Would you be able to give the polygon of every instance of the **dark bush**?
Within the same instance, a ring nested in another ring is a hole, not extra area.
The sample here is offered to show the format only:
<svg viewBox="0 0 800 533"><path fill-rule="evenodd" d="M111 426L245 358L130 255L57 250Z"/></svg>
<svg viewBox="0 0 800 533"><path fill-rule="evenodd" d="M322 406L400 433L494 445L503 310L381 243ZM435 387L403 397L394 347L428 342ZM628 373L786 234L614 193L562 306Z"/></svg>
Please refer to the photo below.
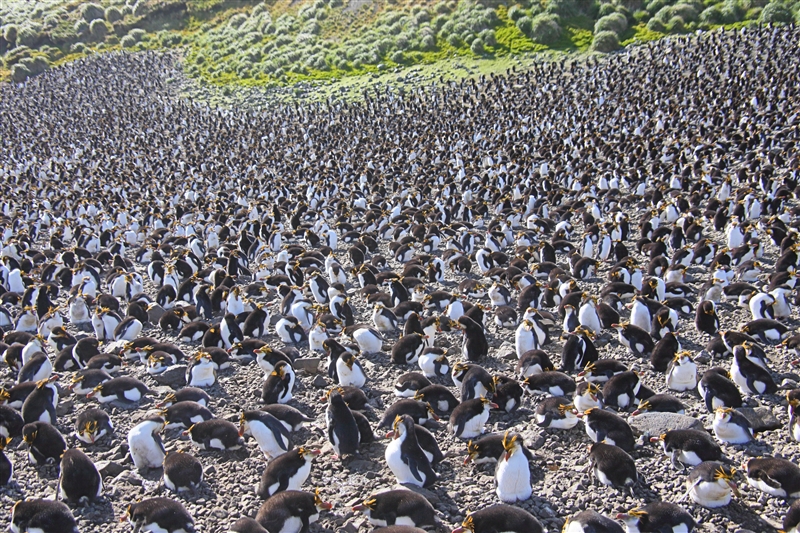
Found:
<svg viewBox="0 0 800 533"><path fill-rule="evenodd" d="M89 23L99 19L104 19L105 15L105 11L100 5L93 3L86 3L81 6L81 15L86 22Z"/></svg>
<svg viewBox="0 0 800 533"><path fill-rule="evenodd" d="M618 49L620 45L618 36L615 32L609 31L602 31L594 35L593 41L591 46L591 50L606 53L611 52Z"/></svg>
<svg viewBox="0 0 800 533"><path fill-rule="evenodd" d="M781 2L777 2L773 1L763 8L760 17L761 22L768 23L788 23L792 22L792 12Z"/></svg>
<svg viewBox="0 0 800 533"><path fill-rule="evenodd" d="M561 35L562 30L560 26L558 17L550 14L543 13L533 18L529 35L532 40L540 44L549 45L558 40Z"/></svg>

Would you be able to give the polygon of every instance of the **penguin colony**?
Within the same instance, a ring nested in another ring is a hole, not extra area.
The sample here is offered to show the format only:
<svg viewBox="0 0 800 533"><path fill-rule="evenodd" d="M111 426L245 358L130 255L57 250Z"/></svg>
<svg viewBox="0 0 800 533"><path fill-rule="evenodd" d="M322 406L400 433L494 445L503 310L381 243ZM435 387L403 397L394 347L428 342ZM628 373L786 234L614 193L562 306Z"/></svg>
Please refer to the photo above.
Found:
<svg viewBox="0 0 800 533"><path fill-rule="evenodd" d="M800 512L798 349L796 280L800 257L797 132L798 30L765 27L664 40L598 61L538 64L508 75L421 88L407 95L368 92L361 103L277 107L269 113L212 109L174 97L175 63L171 56L108 54L52 70L20 87L0 86L0 173L3 179L0 266L3 387L0 397L0 495L14 531L290 532L311 531L599 532L797 530Z"/></svg>

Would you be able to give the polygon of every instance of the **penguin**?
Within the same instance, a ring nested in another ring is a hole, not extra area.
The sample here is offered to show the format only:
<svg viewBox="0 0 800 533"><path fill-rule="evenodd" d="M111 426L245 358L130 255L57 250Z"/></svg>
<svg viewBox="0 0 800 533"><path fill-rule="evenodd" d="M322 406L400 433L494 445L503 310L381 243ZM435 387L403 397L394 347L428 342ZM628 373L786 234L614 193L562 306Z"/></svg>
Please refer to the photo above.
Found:
<svg viewBox="0 0 800 533"><path fill-rule="evenodd" d="M542 350L533 350L524 354L523 353L518 362L516 370L521 379L546 371L550 371L555 370L555 368L546 352Z"/></svg>
<svg viewBox="0 0 800 533"><path fill-rule="evenodd" d="M165 420L159 416L153 416L145 419L130 430L127 439L130 453L136 468L140 470L159 468L162 466L165 454L165 450L159 433L165 428Z"/></svg>
<svg viewBox="0 0 800 533"><path fill-rule="evenodd" d="M622 489L628 488L632 497L633 487L638 481L638 475L633 458L619 447L601 442L589 444L590 471L598 481L604 485Z"/></svg>
<svg viewBox="0 0 800 533"><path fill-rule="evenodd" d="M443 377L450 373L450 364L446 356L448 350L435 347L428 347L423 350L418 359L417 363L424 377L428 378Z"/></svg>
<svg viewBox="0 0 800 533"><path fill-rule="evenodd" d="M710 335L715 335L719 330L720 324L719 319L716 313L716 308L714 302L709 300L704 300L699 303L696 309L695 326L698 332Z"/></svg>
<svg viewBox="0 0 800 533"><path fill-rule="evenodd" d="M30 423L35 421L39 421L54 424L57 422L57 416L56 409L59 399L58 391L54 382L58 376L52 376L51 379L36 382L35 388L28 395L21 407L20 413L25 423Z"/></svg>
<svg viewBox="0 0 800 533"><path fill-rule="evenodd" d="M638 395L642 384L638 374L634 371L627 371L615 375L608 380L603 387L603 396L605 405L613 407L619 410L625 410L632 406Z"/></svg>
<svg viewBox="0 0 800 533"><path fill-rule="evenodd" d="M306 338L306 334L302 326L296 318L291 316L284 316L279 319L275 326L276 333L282 342L289 344L299 344Z"/></svg>
<svg viewBox="0 0 800 533"><path fill-rule="evenodd" d="M623 363L614 359L599 359L588 363L584 366L582 371L578 373L578 377L583 379L588 382L597 383L605 383L614 376L624 372L628 371L628 367Z"/></svg>
<svg viewBox="0 0 800 533"><path fill-rule="evenodd" d="M294 491L299 490L310 474L313 459L321 452L301 447L292 449L269 462L263 473L256 491L258 497L268 500L276 494L285 491Z"/></svg>
<svg viewBox="0 0 800 533"><path fill-rule="evenodd" d="M575 410L575 406L566 398L562 396L552 396L544 399L538 403L535 409L535 421L538 427L560 429L571 429L577 425L580 420L577 416Z"/></svg>
<svg viewBox="0 0 800 533"><path fill-rule="evenodd" d="M309 525L319 520L319 512L332 509L332 504L322 500L318 489L313 493L304 492L296 490L286 490L275 495L263 503L256 514L256 522L262 525L269 532L300 533L308 530Z"/></svg>
<svg viewBox="0 0 800 533"><path fill-rule="evenodd" d="M489 345L482 325L476 322L467 316L461 316L457 322L457 329L461 329L463 333L462 350L462 355L466 360L475 362L488 355Z"/></svg>
<svg viewBox="0 0 800 533"><path fill-rule="evenodd" d="M402 489L400 490L391 490L374 494L359 504L353 507L352 510L364 514L371 525L378 527L384 527L398 525L421 528L426 527L436 527L435 510L425 497L410 490Z"/></svg>
<svg viewBox="0 0 800 533"><path fill-rule="evenodd" d="M508 413L516 411L522 403L522 398L524 391L520 383L514 379L503 376L493 376L493 392L492 401L500 407L498 408Z"/></svg>
<svg viewBox="0 0 800 533"><path fill-rule="evenodd" d="M576 389L575 379L564 373L556 371L546 371L541 373L529 376L523 380L521 384L531 393L536 391L555 396L563 396L572 395Z"/></svg>
<svg viewBox="0 0 800 533"><path fill-rule="evenodd" d="M86 395L87 399L95 398L101 403L108 403L113 401L117 401L129 404L129 403L138 402L141 398L150 393L150 391L145 384L132 377L126 376L122 376L104 382L95 387L92 392Z"/></svg>
<svg viewBox="0 0 800 533"><path fill-rule="evenodd" d="M265 404L279 403L284 404L289 402L293 397L292 393L295 381L295 374L293 369L290 364L283 361L279 361L272 372L266 376L262 387L261 400Z"/></svg>
<svg viewBox="0 0 800 533"><path fill-rule="evenodd" d="M395 364L413 364L417 362L420 355L427 345L428 336L422 333L414 333L405 335L398 340L391 349L391 362Z"/></svg>
<svg viewBox="0 0 800 533"><path fill-rule="evenodd" d="M188 429L183 432L183 436L189 436L191 441L201 450L236 450L242 447L243 441L239 434L238 428L232 423L226 420L218 419L210 419L191 425Z"/></svg>
<svg viewBox="0 0 800 533"><path fill-rule="evenodd" d="M761 318L749 322L742 326L741 331L758 339L767 344L776 344L788 338L793 332L785 325L775 320L766 318Z"/></svg>
<svg viewBox="0 0 800 533"><path fill-rule="evenodd" d="M298 410L288 405L282 404L269 404L261 407L261 411L269 413L279 420L284 427L290 431L299 431L305 424L314 420L306 416Z"/></svg>
<svg viewBox="0 0 800 533"><path fill-rule="evenodd" d="M69 507L60 501L48 499L27 499L16 502L13 507L9 530L13 533L31 532L54 533L79 533L76 521Z"/></svg>
<svg viewBox="0 0 800 533"><path fill-rule="evenodd" d="M181 451L167 453L163 462L163 482L165 487L173 492L183 492L196 490L202 482L203 478L203 470L201 462L190 454Z"/></svg>
<svg viewBox="0 0 800 533"><path fill-rule="evenodd" d="M667 372L669 367L672 363L677 353L681 351L681 345L676 332L666 332L655 345L650 355L649 361L654 370L661 372Z"/></svg>
<svg viewBox="0 0 800 533"><path fill-rule="evenodd" d="M185 429L196 423L212 419L214 415L208 409L195 402L189 401L177 402L163 409L160 413L165 421L165 429L178 428Z"/></svg>
<svg viewBox="0 0 800 533"><path fill-rule="evenodd" d="M752 361L747 355L747 351L745 346L738 345L733 347L733 358L731 365L730 373L732 380L739 388L743 394L750 395L773 394L777 392L777 387L769 371Z"/></svg>
<svg viewBox="0 0 800 533"><path fill-rule="evenodd" d="M686 407L678 398L668 394L657 394L639 402L638 408L633 412L631 416L636 416L645 412L662 412L684 414Z"/></svg>
<svg viewBox="0 0 800 533"><path fill-rule="evenodd" d="M399 377L394 387L396 396L400 397L411 398L415 396L417 391L432 384L427 377L421 374L413 372L409 372Z"/></svg>
<svg viewBox="0 0 800 533"><path fill-rule="evenodd" d="M604 407L602 391L600 389L595 383L585 381L578 384L573 400L573 404L578 413L587 411L593 408L598 408L602 409Z"/></svg>
<svg viewBox="0 0 800 533"><path fill-rule="evenodd" d="M388 333L395 331L398 326L398 319L394 312L386 307L383 303L379 302L375 304L373 311L372 318L373 323L378 331Z"/></svg>
<svg viewBox="0 0 800 533"><path fill-rule="evenodd" d="M618 341L624 346L635 356L640 357L648 356L654 348L654 343L652 337L643 329L626 322L616 324L612 324L612 328L616 329L618 333Z"/></svg>
<svg viewBox="0 0 800 533"><path fill-rule="evenodd" d="M592 340L596 336L591 332L583 328L582 326L578 326L573 333L564 335L560 338L565 341L561 354L561 366L559 370L562 372L571 372L578 368L583 368L597 361L598 355L597 350Z"/></svg>
<svg viewBox="0 0 800 533"><path fill-rule="evenodd" d="M538 340L533 330L534 326L533 322L526 319L522 321L515 331L515 347L518 359L524 353L539 348Z"/></svg>
<svg viewBox="0 0 800 533"><path fill-rule="evenodd" d="M421 401L428 404L433 408L437 415L442 416L450 413L459 403L458 399L453 395L447 387L440 385L432 384L418 390L413 398L418 401Z"/></svg>
<svg viewBox="0 0 800 533"><path fill-rule="evenodd" d="M406 414L395 418L392 431L389 435L392 440L386 448L385 457L387 465L401 484L407 483L415 486L427 488L433 485L437 480L437 475L433 470L429 460L418 443L413 419Z"/></svg>
<svg viewBox="0 0 800 533"><path fill-rule="evenodd" d="M339 385L346 386L351 386L360 388L365 385L367 378L361 365L353 353L346 351L336 359L336 366L338 381Z"/></svg>
<svg viewBox="0 0 800 533"><path fill-rule="evenodd" d="M381 421L378 426L378 429L388 427L393 424L396 417L402 415L408 415L412 417L417 424L423 424L430 419L440 420L429 404L417 401L409 398L396 401L385 410ZM452 419L452 413L450 418Z"/></svg>
<svg viewBox="0 0 800 533"><path fill-rule="evenodd" d="M227 533L269 533L259 522L252 518L244 517L239 519L230 526Z"/></svg>
<svg viewBox="0 0 800 533"><path fill-rule="evenodd" d="M742 465L749 485L772 496L787 499L800 497L800 469L790 460L772 457L751 458Z"/></svg>
<svg viewBox="0 0 800 533"><path fill-rule="evenodd" d="M110 435L113 431L113 427L109 415L103 411L95 408L90 408L81 412L76 419L74 436L86 444L93 444L106 435Z"/></svg>
<svg viewBox="0 0 800 533"><path fill-rule="evenodd" d="M634 447L634 437L631 429L627 422L612 412L597 408L593 408L577 415L584 419L585 430L592 442L604 442L608 444L616 445L626 452L632 451Z"/></svg>
<svg viewBox="0 0 800 533"><path fill-rule="evenodd" d="M75 502L89 502L99 497L103 490L102 478L95 465L84 452L77 448L72 448L65 451L61 459L58 486L58 495L59 499Z"/></svg>
<svg viewBox="0 0 800 533"><path fill-rule="evenodd" d="M568 517L563 528L563 533L624 533L623 529L613 520L602 515L592 510L587 510L578 513L571 517Z"/></svg>
<svg viewBox="0 0 800 533"><path fill-rule="evenodd" d="M676 354L672 362L668 366L666 378L666 385L668 389L675 391L681 392L693 389L697 386L697 366L692 359L689 352L683 351Z"/></svg>
<svg viewBox="0 0 800 533"><path fill-rule="evenodd" d="M795 500L789 507L784 517L782 524L782 528L785 533L798 533L800 530L800 500Z"/></svg>
<svg viewBox="0 0 800 533"><path fill-rule="evenodd" d="M452 379L461 392L461 402L475 398L486 397L489 393L494 391L494 381L491 375L481 366L470 364L458 363L453 367Z"/></svg>
<svg viewBox="0 0 800 533"><path fill-rule="evenodd" d="M213 360L208 352L202 351L198 351L190 360L186 370L186 379L187 385L194 387L210 387L216 382L219 365Z"/></svg>
<svg viewBox="0 0 800 533"><path fill-rule="evenodd" d="M729 504L733 493L739 496L738 488L733 480L735 470L715 461L706 461L696 466L690 473L686 481L687 489L687 495L697 504L707 508L716 508L725 506Z"/></svg>
<svg viewBox="0 0 800 533"><path fill-rule="evenodd" d="M454 529L452 533L486 533L494 531L508 533L543 533L544 529L539 521L530 513L519 507L506 504L496 504L467 515L461 526Z"/></svg>
<svg viewBox="0 0 800 533"><path fill-rule="evenodd" d="M498 460L495 473L496 494L501 501L507 503L514 503L518 501L524 501L530 498L532 494L532 488L530 478L530 469L528 459L523 450L522 438L518 435L511 436L506 431L502 443L504 452Z"/></svg>
<svg viewBox="0 0 800 533"><path fill-rule="evenodd" d="M180 502L164 497L156 497L129 504L126 510L125 517L133 527L135 531L167 533L190 533L195 531L193 518Z"/></svg>
<svg viewBox="0 0 800 533"><path fill-rule="evenodd" d="M353 414L338 390L332 389L328 395L328 405L326 411L326 423L328 440L332 445L336 455L341 458L345 455L351 455L357 453L360 442L360 432Z"/></svg>
<svg viewBox="0 0 800 533"><path fill-rule="evenodd" d="M464 401L455 408L450 415L449 426L450 432L454 434L457 438L465 439L469 439L477 437L485 432L485 425L488 420L490 410L498 408L498 406L485 398L481 397Z"/></svg>
<svg viewBox="0 0 800 533"><path fill-rule="evenodd" d="M692 516L676 504L660 501L655 501L644 506L630 510L626 513L620 513L616 515L617 520L624 522L628 533L690 533L695 530L696 524Z"/></svg>
<svg viewBox="0 0 800 533"><path fill-rule="evenodd" d="M42 380L46 380L52 375L53 366L48 356L41 352L34 354L26 361L18 372L16 381L18 384L27 381L37 382Z"/></svg>
<svg viewBox="0 0 800 533"><path fill-rule="evenodd" d="M718 461L722 459L722 451L720 447L706 431L687 429L671 430L657 437L651 437L651 442L661 442L664 453L669 456L674 467L685 469L685 465L696 466L705 461Z"/></svg>
<svg viewBox="0 0 800 533"><path fill-rule="evenodd" d="M6 446L11 442L11 438L0 436L0 487L8 485L13 477L14 471L13 463L10 460L5 453Z"/></svg>
<svg viewBox="0 0 800 533"><path fill-rule="evenodd" d="M628 306L631 310L629 323L638 327L649 333L650 331L652 320L650 310L641 297L637 296L634 296L631 302Z"/></svg>
<svg viewBox="0 0 800 533"><path fill-rule="evenodd" d="M736 384L729 379L730 374L724 369L720 367L713 367L706 371L698 384L697 388L699 393L703 399L709 413L713 413L718 408L722 407L737 408L743 406L742 397Z"/></svg>
<svg viewBox="0 0 800 533"><path fill-rule="evenodd" d="M727 407L721 407L716 409L712 425L713 430L716 438L722 442L730 444L746 444L754 440L754 431L749 421L739 412Z"/></svg>
<svg viewBox="0 0 800 533"><path fill-rule="evenodd" d="M180 388L177 392L167 394L164 400L156 406L160 408L167 407L175 403L183 401L193 401L204 407L208 407L210 400L208 393L201 389L189 386Z"/></svg>
<svg viewBox="0 0 800 533"><path fill-rule="evenodd" d="M56 428L48 423L37 421L25 425L22 429L22 437L23 441L29 448L28 453L29 461L33 464L39 466L58 461L67 448L64 438Z"/></svg>
<svg viewBox="0 0 800 533"><path fill-rule="evenodd" d="M292 447L290 434L290 430L278 419L270 413L262 411L243 411L240 416L239 433L239 437L250 436L254 437L261 450L269 460L286 452Z"/></svg>

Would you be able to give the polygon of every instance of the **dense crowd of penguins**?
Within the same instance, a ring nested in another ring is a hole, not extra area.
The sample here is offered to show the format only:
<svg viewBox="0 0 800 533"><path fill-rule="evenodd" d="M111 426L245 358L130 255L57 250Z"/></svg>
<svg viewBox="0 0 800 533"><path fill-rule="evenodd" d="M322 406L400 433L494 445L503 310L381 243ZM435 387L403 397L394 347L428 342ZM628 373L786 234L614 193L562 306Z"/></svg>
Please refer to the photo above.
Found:
<svg viewBox="0 0 800 533"><path fill-rule="evenodd" d="M790 373L800 342L794 331L800 244L798 229L798 29L763 27L662 40L608 58L535 64L518 72L415 89L405 94L369 90L360 101L279 106L263 111L213 108L175 97L176 59L166 54L107 54L56 68L20 86L0 85L0 257L0 321L5 383L0 395L0 484L15 484L15 473L60 464L56 493L18 501L10 512L12 532L62 533L79 530L72 510L104 495L103 480L91 457L94 442L127 442L132 470L162 469L166 496L114 504L137 532L187 533L198 529L178 496L203 484L203 457L257 444L266 457L258 494L264 501L256 516L210 527L212 531L298 533L332 510L322 491L303 486L321 450L292 440L292 435L315 417L292 406L293 389L312 386L317 356L326 385L324 425L331 452L346 462L382 428L389 431L384 464L402 485L435 488L441 462L495 463L496 505L470 511L455 532L542 532L540 520L522 507L537 488L531 481L532 456L519 432L484 433L495 412L509 413L518 424L587 433L590 475L600 484L628 492L645 482L631 453L639 446L661 447L686 483L684 499L654 501L610 517L589 509L564 517L566 533L689 532L700 526L686 506L725 507L737 493L737 478L783 503L783 530L797 533L800 511L800 467L787 457L758 457L733 466L725 451L759 439L740 407L759 403L790 411L789 437L800 442L800 391L771 368ZM443 526L424 493L406 489L367 494L356 507L382 533L411 533ZM214 415L208 390L221 375L257 367L263 368L260 409L241 412L238 424ZM637 439L628 421L643 412L684 413L693 401L714 417L710 430L676 429ZM115 434L111 405L135 406L150 396L158 405L125 435ZM165 453L160 433L179 426L199 453ZM154 399L155 378L185 364L185 385ZM372 383L365 361L407 369L396 383ZM375 419L366 403L381 385L400 397ZM73 428L58 416L60 402L71 395L79 412ZM438 445L448 439L463 439L463 457L445 457ZM647 387L629 362L663 382L660 393ZM27 451L30 464L12 463L2 449ZM748 315L740 325L725 318L737 308ZM448 423L431 432L424 424L440 417ZM490 359L507 368L503 373L483 368Z"/></svg>

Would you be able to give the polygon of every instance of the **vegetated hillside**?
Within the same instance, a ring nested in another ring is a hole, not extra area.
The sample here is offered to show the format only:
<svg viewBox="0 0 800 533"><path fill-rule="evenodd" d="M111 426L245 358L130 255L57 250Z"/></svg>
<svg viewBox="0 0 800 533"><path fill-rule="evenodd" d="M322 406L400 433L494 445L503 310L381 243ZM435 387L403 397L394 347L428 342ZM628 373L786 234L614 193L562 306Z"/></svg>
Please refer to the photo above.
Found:
<svg viewBox="0 0 800 533"><path fill-rule="evenodd" d="M609 52L634 41L654 39L667 34L752 22L788 23L800 18L800 0L610 0L534 0L505 5L495 0L438 0L271 0L98 0L92 3L75 0L4 0L0 5L0 78L20 82L56 64L97 52L125 49L181 48L185 53L185 70L190 76L214 84L276 85L311 79L340 78L400 65L427 63L454 56L495 57L545 49Z"/></svg>

